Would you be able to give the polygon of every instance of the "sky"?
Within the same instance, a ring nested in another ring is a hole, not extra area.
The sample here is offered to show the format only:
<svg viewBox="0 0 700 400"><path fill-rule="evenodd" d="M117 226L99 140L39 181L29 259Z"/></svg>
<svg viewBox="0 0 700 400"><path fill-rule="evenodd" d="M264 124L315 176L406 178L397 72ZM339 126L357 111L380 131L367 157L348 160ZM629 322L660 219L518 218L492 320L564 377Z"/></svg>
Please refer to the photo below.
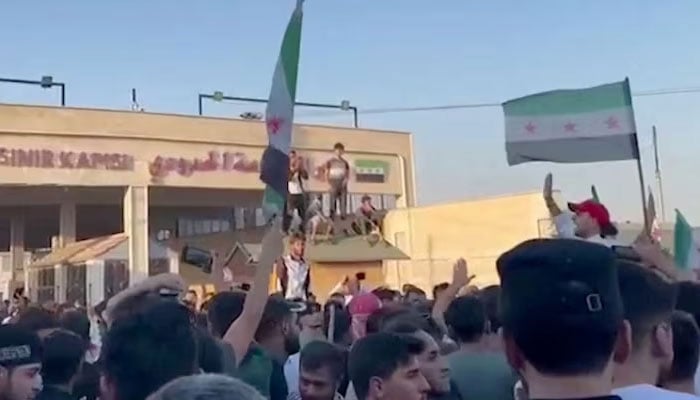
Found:
<svg viewBox="0 0 700 400"><path fill-rule="evenodd" d="M475 103L496 103L544 90L585 87L630 78L633 92L672 88L700 88L700 54L698 50L700 0L539 0L441 1L395 0L306 0L297 101L339 104L345 98L360 109ZM65 0L58 2L25 0L2 2L0 12L0 77L35 79L47 74L66 84L68 106L126 109L130 107L130 89L137 88L140 105L147 111L196 114L198 93L221 91L230 96L267 97L282 34L295 0L123 0L117 1ZM642 220L639 179L634 161L575 165L533 164L506 166L502 109L494 108L388 114L360 114L361 127L407 131L413 135L419 204L428 204L540 190L546 173L553 172L555 185L569 201L587 198L593 183L616 220ZM658 128L666 217L672 222L674 208L681 209L689 220L700 226L700 187L697 183L700 146L700 93L633 98L646 183L652 186L659 202L655 178L651 134L652 124ZM58 104L58 91L0 84L0 103ZM351 126L352 119L347 113L297 109L297 121ZM250 105L205 103L205 115L234 116L255 108Z"/></svg>

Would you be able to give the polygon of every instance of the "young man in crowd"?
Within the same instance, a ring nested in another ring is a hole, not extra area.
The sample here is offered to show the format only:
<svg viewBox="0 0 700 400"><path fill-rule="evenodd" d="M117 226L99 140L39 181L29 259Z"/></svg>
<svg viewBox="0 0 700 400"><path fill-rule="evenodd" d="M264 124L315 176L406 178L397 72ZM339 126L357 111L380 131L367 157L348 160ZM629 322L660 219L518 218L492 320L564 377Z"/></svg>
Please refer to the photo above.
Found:
<svg viewBox="0 0 700 400"><path fill-rule="evenodd" d="M509 400L513 398L512 390L518 379L502 352L495 352L490 347L486 336L490 329L490 324L487 318L485 307L481 299L475 296L456 297L449 305L445 314L445 320L450 336L458 343L459 349L448 356L452 379L464 399L500 400Z"/></svg>
<svg viewBox="0 0 700 400"><path fill-rule="evenodd" d="M185 306L173 301L163 300L138 313L115 320L107 333L104 342L101 360L103 371L101 382L101 400L144 400L163 385L178 377L190 375L198 372L196 342L189 311Z"/></svg>
<svg viewBox="0 0 700 400"><path fill-rule="evenodd" d="M696 323L700 326L700 283L696 282L683 281L678 283L678 297L676 306L676 310L683 311L693 316ZM700 368L697 368L695 375L695 393L700 395Z"/></svg>
<svg viewBox="0 0 700 400"><path fill-rule="evenodd" d="M671 321L677 297L677 287L653 270L631 262L621 261L617 265L620 289L624 306L625 319L630 323L632 330L632 351L630 357L624 362L616 366L614 380L616 388L614 392L625 400L666 399L691 399L695 397L685 394L671 391L655 386L659 381L663 372L671 367L674 356L673 347L673 337Z"/></svg>
<svg viewBox="0 0 700 400"><path fill-rule="evenodd" d="M461 400L462 397L456 387L453 386L450 380L450 373L449 364L446 358L441 353L437 341L424 329L417 324L408 320L403 320L399 318L397 321L388 323L385 329L387 332L402 335L408 335L413 338L418 339L422 344L423 349L418 355L419 368L422 374L428 382L430 388L427 397L430 400Z"/></svg>
<svg viewBox="0 0 700 400"><path fill-rule="evenodd" d="M695 395L694 376L698 365L700 348L700 331L692 315L681 311L675 311L672 318L673 344L673 349L674 355L672 364L669 370L664 372L661 381L661 386L666 389L677 392Z"/></svg>
<svg viewBox="0 0 700 400"><path fill-rule="evenodd" d="M418 356L424 349L423 343L418 339L409 336L386 333L375 333L358 340L352 347L349 354L348 371L358 400L425 400L430 387L420 371Z"/></svg>
<svg viewBox="0 0 700 400"><path fill-rule="evenodd" d="M346 360L346 355L340 348L330 343L322 341L315 341L310 343L302 349L300 357L300 366L298 388L298 392L290 392L288 399L315 400L327 400L342 399L342 397L338 392L341 386L345 374Z"/></svg>
<svg viewBox="0 0 700 400"><path fill-rule="evenodd" d="M285 232L289 232L294 212L296 211L301 221L300 226L302 231L304 231L306 215L306 194L304 186L304 181L308 180L308 173L303 164L303 160L293 149L289 154L290 159L289 164L288 192L287 209L284 217L283 228Z"/></svg>
<svg viewBox="0 0 700 400"><path fill-rule="evenodd" d="M27 329L11 324L0 326L0 397L4 400L34 400L42 389L41 364L41 347L40 340L37 334Z"/></svg>
<svg viewBox="0 0 700 400"><path fill-rule="evenodd" d="M76 334L60 329L52 332L45 337L42 342L42 367L43 389L36 399L41 400L70 400L78 398L74 389L81 372L86 350L86 342Z"/></svg>
<svg viewBox="0 0 700 400"><path fill-rule="evenodd" d="M347 211L348 184L350 175L350 168L349 164L343 156L345 151L345 146L341 143L336 143L333 148L334 152L334 156L326 162L325 169L326 175L326 179L329 185L330 201L330 216L333 220L338 213L338 208L341 218L345 218Z"/></svg>
<svg viewBox="0 0 700 400"><path fill-rule="evenodd" d="M427 300L426 292L416 286L412 285L405 285L403 292L404 292L404 302L411 306L416 306L425 303Z"/></svg>
<svg viewBox="0 0 700 400"><path fill-rule="evenodd" d="M150 400L229 400L233 399L240 400L266 400L263 396L253 388L240 380L222 375L210 374L202 374L178 378L165 385L147 399Z"/></svg>
<svg viewBox="0 0 700 400"><path fill-rule="evenodd" d="M279 286L285 298L289 300L296 299L306 300L309 292L310 280L310 271L309 266L304 257L305 247L306 242L303 234L296 233L290 236L288 254L275 262L275 269Z"/></svg>
<svg viewBox="0 0 700 400"><path fill-rule="evenodd" d="M524 242L501 256L496 263L501 283L501 302L504 342L507 359L512 366L526 381L530 399L585 399L610 400L619 398L611 395L614 361L624 362L629 352L629 325L623 320L623 308L617 276L615 256L610 249L587 241L566 239L537 239Z"/></svg>
<svg viewBox="0 0 700 400"><path fill-rule="evenodd" d="M544 200L556 227L559 238L577 238L604 245L609 247L620 244L615 239L618 233L617 229L611 221L610 215L606 207L595 200L590 199L580 203L568 203L569 210L574 213L573 219L569 213L563 213L554 199L552 184L552 174L548 174L545 181L544 190Z"/></svg>

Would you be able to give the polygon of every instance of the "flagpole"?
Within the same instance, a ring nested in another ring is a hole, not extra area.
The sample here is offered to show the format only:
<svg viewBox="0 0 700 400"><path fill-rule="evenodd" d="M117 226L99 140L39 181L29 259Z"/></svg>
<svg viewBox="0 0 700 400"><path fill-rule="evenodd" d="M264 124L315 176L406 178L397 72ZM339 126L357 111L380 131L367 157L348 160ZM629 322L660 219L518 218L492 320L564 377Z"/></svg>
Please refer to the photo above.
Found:
<svg viewBox="0 0 700 400"><path fill-rule="evenodd" d="M638 171L642 204L642 208L644 220L644 232L648 235L650 235L650 223L648 215L646 202L647 202L646 192L644 180L643 171L641 160L641 155L638 136L638 131L636 128L636 123L633 117L634 131L634 149L636 153L637 169ZM625 77L624 84L627 98L630 105L633 105L632 100L630 86L628 77Z"/></svg>
<svg viewBox="0 0 700 400"><path fill-rule="evenodd" d="M655 126L652 127L653 139L653 143L655 162L655 173L659 192L659 196L661 211L661 218L662 222L666 222L666 218L664 196L660 166L659 155L658 150L657 131Z"/></svg>

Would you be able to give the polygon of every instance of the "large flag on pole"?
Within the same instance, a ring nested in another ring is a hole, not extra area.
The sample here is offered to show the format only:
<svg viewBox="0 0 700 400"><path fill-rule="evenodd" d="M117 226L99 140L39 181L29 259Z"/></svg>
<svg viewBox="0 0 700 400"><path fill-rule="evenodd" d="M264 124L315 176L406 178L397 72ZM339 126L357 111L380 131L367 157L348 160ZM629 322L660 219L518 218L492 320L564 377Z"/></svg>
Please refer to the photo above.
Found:
<svg viewBox="0 0 700 400"><path fill-rule="evenodd" d="M649 186L648 191L647 214L647 219L650 223L650 236L655 242L660 243L662 239L662 231L657 215L656 207L653 192Z"/></svg>
<svg viewBox="0 0 700 400"><path fill-rule="evenodd" d="M676 220L674 232L674 252L675 262L678 267L684 270L692 270L700 267L700 256L697 243L695 242L693 229L681 213L680 211L676 210Z"/></svg>
<svg viewBox="0 0 700 400"><path fill-rule="evenodd" d="M538 161L545 161L561 163L580 163L634 159L638 159L639 155L629 82L625 81L583 89L567 90L558 90L536 94L508 101L503 104L505 117L506 147L507 157L509 165Z"/></svg>
<svg viewBox="0 0 700 400"><path fill-rule="evenodd" d="M296 93L303 12L302 8L303 0L298 0L286 29L277 63L274 72L270 94L266 109L265 120L268 136L268 145L262 156L260 178L266 185L263 198L263 210L267 219L282 215L288 192L288 176L289 160Z"/></svg>

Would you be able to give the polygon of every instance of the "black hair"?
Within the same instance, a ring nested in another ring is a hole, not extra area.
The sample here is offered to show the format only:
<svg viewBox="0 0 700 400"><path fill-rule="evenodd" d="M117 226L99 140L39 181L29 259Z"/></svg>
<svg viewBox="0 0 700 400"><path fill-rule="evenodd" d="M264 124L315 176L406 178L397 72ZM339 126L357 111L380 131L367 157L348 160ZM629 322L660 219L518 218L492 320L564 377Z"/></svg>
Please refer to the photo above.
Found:
<svg viewBox="0 0 700 400"><path fill-rule="evenodd" d="M351 324L351 316L347 310L332 302L325 304L323 320L324 331L327 332L330 325L330 309L331 307L335 308L334 315L334 327L333 336L331 339L333 343L338 343L347 335L350 330Z"/></svg>
<svg viewBox="0 0 700 400"><path fill-rule="evenodd" d="M51 311L38 307L29 307L19 314L19 317L16 324L21 327L28 329L34 332L37 332L41 330L57 328L59 325L55 315Z"/></svg>
<svg viewBox="0 0 700 400"><path fill-rule="evenodd" d="M66 330L60 329L52 332L43 339L42 344L42 367L41 374L45 384L54 385L64 385L69 383L79 372L87 349L86 342L76 334Z"/></svg>
<svg viewBox="0 0 700 400"><path fill-rule="evenodd" d="M412 285L407 285L409 286L405 286L404 294L407 298L409 294L416 294L422 296L426 296L426 295L425 291L416 286Z"/></svg>
<svg viewBox="0 0 700 400"><path fill-rule="evenodd" d="M483 303L477 296L462 296L452 300L447 309L444 316L446 324L454 335L456 340L461 343L471 343L479 341L485 332L487 318L485 308Z"/></svg>
<svg viewBox="0 0 700 400"><path fill-rule="evenodd" d="M441 292L445 290L449 287L449 283L445 282L444 282L434 286L432 290L433 299L437 299L437 297L439 294Z"/></svg>
<svg viewBox="0 0 700 400"><path fill-rule="evenodd" d="M197 352L195 336L191 326L189 310L183 305L170 301L162 300L146 309L115 321L106 335L102 349L103 374L115 388L117 400L142 400L166 383L178 377L194 374L197 363Z"/></svg>
<svg viewBox="0 0 700 400"><path fill-rule="evenodd" d="M624 318L630 322L632 330L632 336L633 350L637 349L644 339L650 335L656 325L665 321L669 322L676 304L677 296L677 287L672 283L667 281L652 270L637 264L620 260L617 267L620 292L624 307Z"/></svg>
<svg viewBox="0 0 700 400"><path fill-rule="evenodd" d="M223 354L217 342L211 334L203 329L199 328L194 330L197 343L197 354L199 367L206 373L224 373L223 358Z"/></svg>
<svg viewBox="0 0 700 400"><path fill-rule="evenodd" d="M293 314L289 304L283 299L273 297L269 297L265 306L260 323L255 334L255 339L259 341L268 337L276 328L280 326Z"/></svg>
<svg viewBox="0 0 700 400"><path fill-rule="evenodd" d="M374 377L385 379L389 378L398 368L409 363L412 357L419 355L424 349L424 343L419 339L410 336L387 333L375 333L367 336L355 342L350 351L348 365L349 375L358 399L363 400L368 396L370 380Z"/></svg>
<svg viewBox="0 0 700 400"><path fill-rule="evenodd" d="M674 382L693 380L694 378L700 356L700 332L697 324L693 316L685 312L679 311L674 311L672 318L673 344L674 356L671 368L668 375L668 380Z"/></svg>
<svg viewBox="0 0 700 400"><path fill-rule="evenodd" d="M366 326L366 331L368 334L373 333L377 333L384 330L384 327L390 322L398 318L412 315L412 312L409 308L402 304L393 305L382 307L374 311L368 316Z"/></svg>
<svg viewBox="0 0 700 400"><path fill-rule="evenodd" d="M486 317L489 323L490 332L495 333L501 328L502 324L499 313L499 301L501 290L500 285L491 285L484 288L479 292L478 296L481 300L484 306L486 314Z"/></svg>
<svg viewBox="0 0 700 400"><path fill-rule="evenodd" d="M381 287L372 291L372 295L373 294L382 301L393 301L397 296L398 292L394 290L385 287Z"/></svg>
<svg viewBox="0 0 700 400"><path fill-rule="evenodd" d="M64 312L59 318L59 323L60 327L76 334L87 342L90 340L90 321L85 311L83 310L70 310Z"/></svg>
<svg viewBox="0 0 700 400"><path fill-rule="evenodd" d="M300 369L311 371L316 371L324 367L328 367L332 375L333 379L337 382L341 382L345 374L346 358L346 353L341 349L335 345L324 341L313 341L304 346L300 353Z"/></svg>
<svg viewBox="0 0 700 400"><path fill-rule="evenodd" d="M213 335L218 338L223 338L232 323L239 317L242 312L245 299L247 293L241 292L219 292L209 302L207 313L207 317L209 322L209 326Z"/></svg>
<svg viewBox="0 0 700 400"><path fill-rule="evenodd" d="M333 149L336 150L345 150L345 146L342 143L338 142L334 144Z"/></svg>
<svg viewBox="0 0 700 400"><path fill-rule="evenodd" d="M678 283L678 295L675 309L687 312L693 316L697 324L700 325L700 284L696 282L685 281Z"/></svg>
<svg viewBox="0 0 700 400"><path fill-rule="evenodd" d="M321 312L322 308L320 304L316 302L312 302L309 301L305 302L305 308L301 311L297 313L298 317L301 317L314 314L320 312Z"/></svg>

